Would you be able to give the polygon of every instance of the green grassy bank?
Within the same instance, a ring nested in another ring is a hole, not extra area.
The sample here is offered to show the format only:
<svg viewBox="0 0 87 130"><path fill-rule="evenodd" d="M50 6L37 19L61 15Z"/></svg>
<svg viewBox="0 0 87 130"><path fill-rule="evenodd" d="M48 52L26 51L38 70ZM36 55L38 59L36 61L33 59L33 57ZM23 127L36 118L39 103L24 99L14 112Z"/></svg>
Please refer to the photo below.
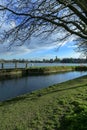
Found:
<svg viewBox="0 0 87 130"><path fill-rule="evenodd" d="M11 100L3 102L0 103L0 129L3 130L87 130L87 76L85 76L80 78L79 78L62 83L51 87L45 88L45 89L33 92L31 94L27 94L23 95Z"/></svg>
<svg viewBox="0 0 87 130"><path fill-rule="evenodd" d="M21 68L13 69L15 68L11 69L13 68L9 69L1 69L0 72L0 80L2 80L5 79L3 80L7 79L16 78L24 76L39 75L43 75L57 73L67 71L72 71L76 68L73 66L54 66L52 67L35 67L25 68Z"/></svg>
<svg viewBox="0 0 87 130"><path fill-rule="evenodd" d="M28 74L33 75L40 75L49 74L62 72L75 70L75 66L49 66L47 67L32 67L28 69L27 70Z"/></svg>
<svg viewBox="0 0 87 130"><path fill-rule="evenodd" d="M12 78L15 78L18 77L16 78L24 76L39 75L43 75L57 73L65 72L70 71L76 71L74 70L79 71L87 71L87 66L49 66L47 67L37 67L23 68L18 68L14 69L16 68L11 69L13 68L9 69L0 69L0 80Z"/></svg>

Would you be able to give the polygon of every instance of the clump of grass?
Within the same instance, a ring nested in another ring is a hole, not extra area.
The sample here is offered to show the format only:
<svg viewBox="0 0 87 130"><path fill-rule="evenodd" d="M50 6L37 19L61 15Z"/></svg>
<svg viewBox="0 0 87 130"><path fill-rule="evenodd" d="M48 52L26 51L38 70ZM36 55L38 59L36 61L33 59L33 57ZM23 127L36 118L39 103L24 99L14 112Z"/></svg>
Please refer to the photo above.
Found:
<svg viewBox="0 0 87 130"><path fill-rule="evenodd" d="M84 105L78 104L78 107L76 106L73 112L74 113L67 113L64 117L61 123L60 129L64 129L64 128L68 130L87 130L87 105Z"/></svg>

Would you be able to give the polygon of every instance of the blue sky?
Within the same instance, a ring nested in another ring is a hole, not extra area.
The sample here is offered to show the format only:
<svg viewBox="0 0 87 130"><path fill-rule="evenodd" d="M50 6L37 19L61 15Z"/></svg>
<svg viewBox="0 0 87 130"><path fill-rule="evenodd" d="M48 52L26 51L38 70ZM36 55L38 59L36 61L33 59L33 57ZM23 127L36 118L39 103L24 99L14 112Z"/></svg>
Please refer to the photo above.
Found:
<svg viewBox="0 0 87 130"><path fill-rule="evenodd" d="M43 58L47 59L54 58L57 56L59 58L79 58L80 54L76 52L75 53L76 44L75 46L73 41L75 38L75 36L72 36L67 39L66 40L61 42L62 41L58 42L59 41L53 42L57 37L61 37L61 32L57 32L59 33L55 35L55 34L48 38L49 39L45 39L41 40L38 36L38 38L31 38L31 42L28 43L28 40L24 45L20 46L12 46L10 50L8 50L8 42L4 43L5 44L0 44L0 59L20 59L37 60L42 60ZM2 26L4 30L8 30L10 28L14 28L16 25L15 21L12 20L8 23L4 23L3 26ZM62 44L62 45L58 50L58 45L59 45ZM1 27L0 31L2 31L2 29Z"/></svg>
<svg viewBox="0 0 87 130"><path fill-rule="evenodd" d="M68 37L70 38L62 42L58 42L58 41L54 43L55 42L52 42L53 37L54 39L54 40L59 37L61 37L61 32L58 31L58 34L54 35L53 35L47 39L42 40L39 38L32 38L30 43L28 45L28 40L26 45L25 43L23 46L12 46L10 50L8 50L8 42L4 43L5 44L0 44L0 59L20 59L37 60L42 60L43 58L48 59L55 58L57 56L59 58L79 58L80 54L76 52L75 53L76 44L75 46L73 41L75 38L75 36ZM11 20L7 23L2 21L5 21L6 17L5 15L4 17L4 19L2 14L0 14L0 24L4 23L3 24L2 28L0 28L0 32L2 32L2 30L8 30L14 28L16 25L17 24L14 19ZM58 45L59 45L62 44L62 45L58 50ZM62 33L63 36L66 33Z"/></svg>
<svg viewBox="0 0 87 130"><path fill-rule="evenodd" d="M75 53L76 45L75 47L74 42L70 41L71 42L67 41L66 42L66 43L59 48L57 44L49 43L48 42L47 47L44 39L43 44L38 43L42 41L37 42L34 40L32 40L32 43L28 45L25 45L17 47L18 46L14 47L12 47L9 51L7 48L6 44L0 45L0 59L21 59L36 60L42 60L43 58L47 59L54 58L57 56L57 57L62 59L63 58L79 58L80 54L76 52Z"/></svg>

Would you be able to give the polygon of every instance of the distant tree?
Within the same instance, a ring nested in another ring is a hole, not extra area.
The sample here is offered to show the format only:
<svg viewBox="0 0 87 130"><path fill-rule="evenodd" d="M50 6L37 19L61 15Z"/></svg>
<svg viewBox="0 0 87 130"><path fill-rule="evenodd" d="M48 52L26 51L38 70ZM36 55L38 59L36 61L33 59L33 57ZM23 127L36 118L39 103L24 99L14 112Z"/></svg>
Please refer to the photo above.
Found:
<svg viewBox="0 0 87 130"><path fill-rule="evenodd" d="M60 59L56 56L54 60L54 62L60 62Z"/></svg>
<svg viewBox="0 0 87 130"><path fill-rule="evenodd" d="M1 12L0 17L1 15L0 24L1 29L0 34L0 42L9 42L11 46L13 44L19 45L24 44L24 43L27 39L29 41L31 37L32 35L32 37L41 35L48 36L52 34L57 34L57 41L65 40L66 39L72 35L74 35L77 39L79 48L83 48L84 44L85 45L85 49L83 51L80 49L78 50L83 52L87 51L87 45L86 47L87 41L87 0L13 0L7 0L9 1L4 0L0 0L0 10ZM5 23L6 24L8 23L12 24L11 28L5 29L4 31L3 27ZM80 41L84 41L82 42L80 44ZM87 55L86 53L83 54L85 54Z"/></svg>
<svg viewBox="0 0 87 130"><path fill-rule="evenodd" d="M52 59L50 59L49 62L52 63L55 61Z"/></svg>

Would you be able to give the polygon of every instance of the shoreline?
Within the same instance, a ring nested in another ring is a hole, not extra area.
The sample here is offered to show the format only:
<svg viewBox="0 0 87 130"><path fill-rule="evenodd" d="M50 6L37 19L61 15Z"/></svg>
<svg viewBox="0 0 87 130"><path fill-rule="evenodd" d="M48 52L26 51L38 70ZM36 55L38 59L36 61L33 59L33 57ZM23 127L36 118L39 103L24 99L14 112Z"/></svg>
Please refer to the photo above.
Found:
<svg viewBox="0 0 87 130"><path fill-rule="evenodd" d="M87 67L85 66L50 66L48 67L33 67L22 69L24 68L12 69L13 68L9 69L0 69L0 80L7 79L17 78L25 76L33 76L42 75L46 75L58 73L64 72L75 71L87 71Z"/></svg>
<svg viewBox="0 0 87 130"><path fill-rule="evenodd" d="M69 67L65 66L66 67L62 66L55 66L53 67L33 67L22 69L24 68L12 69L4 69L0 70L0 77L1 81L3 79L13 78L25 76L31 76L44 75L58 73L62 72L73 71L74 69L74 67L67 66Z"/></svg>

